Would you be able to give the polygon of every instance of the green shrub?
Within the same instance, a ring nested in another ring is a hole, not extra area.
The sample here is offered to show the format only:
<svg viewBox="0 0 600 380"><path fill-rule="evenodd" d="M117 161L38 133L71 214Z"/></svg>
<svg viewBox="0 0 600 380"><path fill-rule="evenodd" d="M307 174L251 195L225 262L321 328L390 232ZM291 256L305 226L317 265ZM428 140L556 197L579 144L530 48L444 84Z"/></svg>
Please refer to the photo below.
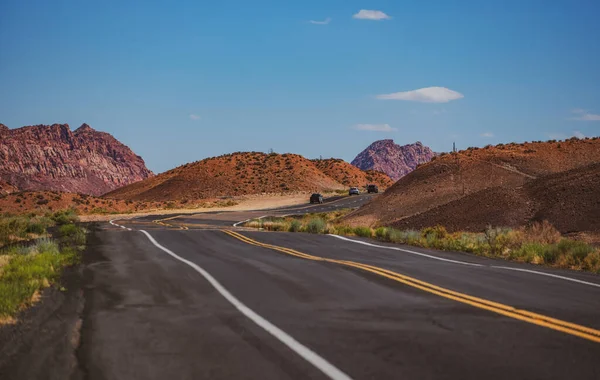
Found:
<svg viewBox="0 0 600 380"><path fill-rule="evenodd" d="M78 217L73 209L69 209L67 210L62 210L58 211L53 214L52 214L51 218L57 225L61 225L70 223L74 223L78 221Z"/></svg>
<svg viewBox="0 0 600 380"><path fill-rule="evenodd" d="M313 217L315 218L310 219L305 228L305 231L311 233L320 234L324 233L326 226L326 222L322 219L317 217Z"/></svg>
<svg viewBox="0 0 600 380"><path fill-rule="evenodd" d="M59 234L63 242L77 246L85 245L86 240L85 231L80 227L74 224L66 224L59 227Z"/></svg>
<svg viewBox="0 0 600 380"><path fill-rule="evenodd" d="M298 232L301 230L302 224L299 220L295 219L293 219L290 223L288 230L290 232Z"/></svg>
<svg viewBox="0 0 600 380"><path fill-rule="evenodd" d="M384 227L380 227L375 230L375 236L380 240L389 241L389 232L388 228Z"/></svg>
<svg viewBox="0 0 600 380"><path fill-rule="evenodd" d="M354 229L354 233L358 236L371 238L373 235L373 230L369 227L364 227L360 226L362 227L355 227Z"/></svg>

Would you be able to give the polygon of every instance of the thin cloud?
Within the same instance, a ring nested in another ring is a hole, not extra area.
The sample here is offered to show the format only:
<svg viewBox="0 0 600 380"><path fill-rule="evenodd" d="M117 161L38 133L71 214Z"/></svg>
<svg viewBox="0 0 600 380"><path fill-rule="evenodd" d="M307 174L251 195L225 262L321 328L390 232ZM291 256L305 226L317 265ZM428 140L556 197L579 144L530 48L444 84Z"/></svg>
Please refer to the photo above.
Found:
<svg viewBox="0 0 600 380"><path fill-rule="evenodd" d="M190 114L189 117L191 120L199 120L200 118L200 116L196 114Z"/></svg>
<svg viewBox="0 0 600 380"><path fill-rule="evenodd" d="M376 98L383 100L400 100L433 103L446 103L453 100L464 98L464 95L460 93L444 87L428 87L415 90L388 94L377 95Z"/></svg>
<svg viewBox="0 0 600 380"><path fill-rule="evenodd" d="M568 138L568 136L562 133L551 133L547 136L551 139L556 140L564 140Z"/></svg>
<svg viewBox="0 0 600 380"><path fill-rule="evenodd" d="M571 120L586 121L600 121L600 115L598 114L589 113L587 110L586 110L578 108L571 110L572 115L573 114L577 116L572 117Z"/></svg>
<svg viewBox="0 0 600 380"><path fill-rule="evenodd" d="M582 132L578 131L574 131L574 136L578 138L579 139L584 139L586 137Z"/></svg>
<svg viewBox="0 0 600 380"><path fill-rule="evenodd" d="M357 19L374 20L378 21L379 20L391 19L391 17L383 12L378 10L369 10L361 9L359 12L353 15L353 18Z"/></svg>
<svg viewBox="0 0 600 380"><path fill-rule="evenodd" d="M490 138L495 137L495 135L491 132L486 132L481 134L481 137Z"/></svg>
<svg viewBox="0 0 600 380"><path fill-rule="evenodd" d="M390 132L397 131L397 129L396 128L392 128L389 124L358 124L354 126L355 131L356 130L370 131L383 132Z"/></svg>
<svg viewBox="0 0 600 380"><path fill-rule="evenodd" d="M309 23L319 25L326 25L328 24L333 20L329 17L326 18L326 19L322 21L310 20Z"/></svg>

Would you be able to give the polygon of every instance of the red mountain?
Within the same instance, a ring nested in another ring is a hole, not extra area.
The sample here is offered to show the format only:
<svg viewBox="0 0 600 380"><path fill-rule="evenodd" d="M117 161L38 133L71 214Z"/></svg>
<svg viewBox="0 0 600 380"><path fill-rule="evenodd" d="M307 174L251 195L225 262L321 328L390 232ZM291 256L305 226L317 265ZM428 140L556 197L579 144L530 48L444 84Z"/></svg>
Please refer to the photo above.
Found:
<svg viewBox="0 0 600 380"><path fill-rule="evenodd" d="M419 142L402 146L396 144L390 139L376 141L355 157L351 164L363 170L374 170L382 172L386 174L394 180L397 180L414 170L419 165L430 161L435 154L430 148Z"/></svg>
<svg viewBox="0 0 600 380"><path fill-rule="evenodd" d="M0 124L0 181L7 182L21 190L50 190L68 192L76 192L93 195L100 195L112 190L153 176L152 172L147 169L142 158L136 155L126 146L107 133L96 131L86 124L72 132L67 124L39 125L12 129Z"/></svg>

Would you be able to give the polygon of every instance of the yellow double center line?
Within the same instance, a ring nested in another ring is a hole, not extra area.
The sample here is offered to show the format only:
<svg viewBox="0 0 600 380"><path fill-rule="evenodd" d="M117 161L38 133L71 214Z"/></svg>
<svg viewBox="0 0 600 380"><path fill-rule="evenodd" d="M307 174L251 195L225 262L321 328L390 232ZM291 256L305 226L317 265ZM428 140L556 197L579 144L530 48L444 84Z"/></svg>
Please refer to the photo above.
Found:
<svg viewBox="0 0 600 380"><path fill-rule="evenodd" d="M357 262L324 258L303 253L292 249L259 242L231 230L224 230L225 233L248 244L270 249L308 260L321 261L357 268L430 293L449 299L519 320L600 343L600 331L595 329L546 316L488 300L472 296L441 287L404 275L382 268Z"/></svg>
<svg viewBox="0 0 600 380"><path fill-rule="evenodd" d="M178 228L182 230L188 230L189 228L183 225L179 225L179 226L163 222L165 221L172 220L178 218L183 215L178 215L176 216L170 217L162 219L153 220L153 223L158 224L163 226L168 227Z"/></svg>

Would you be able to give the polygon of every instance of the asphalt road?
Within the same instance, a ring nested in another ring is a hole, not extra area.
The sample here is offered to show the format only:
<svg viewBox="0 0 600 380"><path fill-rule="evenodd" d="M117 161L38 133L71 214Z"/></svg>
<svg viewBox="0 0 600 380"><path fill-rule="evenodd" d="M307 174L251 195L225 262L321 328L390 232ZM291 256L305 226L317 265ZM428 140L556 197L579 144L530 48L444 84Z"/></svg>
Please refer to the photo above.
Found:
<svg viewBox="0 0 600 380"><path fill-rule="evenodd" d="M547 269L455 253L440 252L363 240L367 245L330 236L249 231L231 226L252 213L222 213L165 220L166 226L146 220L119 221L101 226L94 234L94 244L86 272L88 283L78 363L89 379L380 379L600 379L600 277L595 275ZM348 202L367 202L369 197L358 197L310 208L329 207L348 207ZM309 210L296 207L269 211L278 215Z"/></svg>

